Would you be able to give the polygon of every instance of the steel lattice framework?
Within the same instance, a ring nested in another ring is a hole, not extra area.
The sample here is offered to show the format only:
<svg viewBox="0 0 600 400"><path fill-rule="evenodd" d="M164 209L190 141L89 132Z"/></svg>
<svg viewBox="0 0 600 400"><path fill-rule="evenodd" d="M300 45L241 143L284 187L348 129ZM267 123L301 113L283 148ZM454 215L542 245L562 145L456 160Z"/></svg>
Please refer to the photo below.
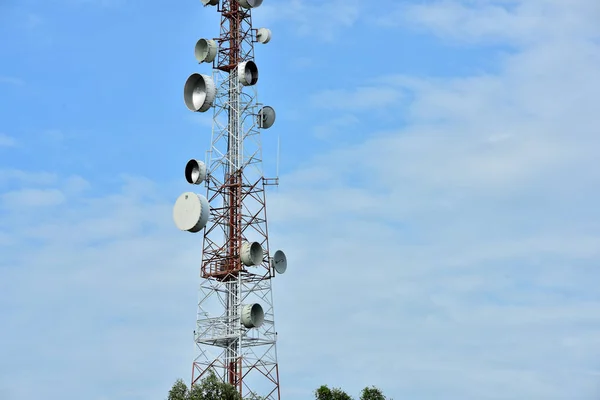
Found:
<svg viewBox="0 0 600 400"><path fill-rule="evenodd" d="M210 210L210 216L204 229L200 287L196 328L194 337L198 352L192 367L192 385L196 384L211 368L223 381L234 385L246 400L258 396L267 399L279 399L280 395L272 292L271 285L275 273L269 251L265 195L265 186L278 184L278 178L266 179L262 171L262 150L257 116L262 105L258 103L255 85L243 85L238 74L239 64L254 60L254 44L257 40L257 30L252 28L251 5L258 6L263 1L241 0L202 0L207 5L216 5L221 17L219 37L214 39L218 46L218 52L213 62L212 78L217 89L213 105L213 123L211 145L206 157L207 174L205 182ZM255 303L261 304L264 312L264 322L259 327L247 328L241 321L242 306ZM241 260L241 247L244 242L258 242L264 251L261 262L248 268Z"/></svg>

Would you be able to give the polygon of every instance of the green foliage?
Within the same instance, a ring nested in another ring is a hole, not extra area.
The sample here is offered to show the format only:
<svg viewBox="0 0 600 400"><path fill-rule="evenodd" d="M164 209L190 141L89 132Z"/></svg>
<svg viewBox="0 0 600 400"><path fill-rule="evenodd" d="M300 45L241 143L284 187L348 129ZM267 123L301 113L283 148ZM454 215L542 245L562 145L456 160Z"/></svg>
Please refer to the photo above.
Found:
<svg viewBox="0 0 600 400"><path fill-rule="evenodd" d="M204 378L198 383L189 389L187 387L183 380L179 379L175 382L169 393L167 400L243 400L234 386L223 382L215 375L214 371L209 370ZM323 385L314 392L316 400L353 400L353 398L339 388L330 388L325 385ZM373 386L364 388L361 393L360 400L388 400L379 389ZM263 398L251 393L250 400L266 400Z"/></svg>
<svg viewBox="0 0 600 400"><path fill-rule="evenodd" d="M318 388L315 392L315 400L352 400L352 397L338 388L329 389L326 385L322 385L322 386Z"/></svg>
<svg viewBox="0 0 600 400"><path fill-rule="evenodd" d="M323 385L314 392L316 400L352 400L352 397L338 388L329 389L326 385ZM373 386L362 389L360 400L385 400L387 399L383 394L380 389Z"/></svg>
<svg viewBox="0 0 600 400"><path fill-rule="evenodd" d="M222 382L211 369L206 376L198 383L192 386L189 391L184 382L180 379L176 381L169 393L168 400L243 400L235 387L227 383Z"/></svg>
<svg viewBox="0 0 600 400"><path fill-rule="evenodd" d="M200 385L194 385L190 390L186 399L187 400L203 400L205 399L204 394Z"/></svg>
<svg viewBox="0 0 600 400"><path fill-rule="evenodd" d="M175 383L172 388L169 392L168 399L166 400L186 400L188 395L188 390L186 385L183 380L179 379L175 382Z"/></svg>
<svg viewBox="0 0 600 400"><path fill-rule="evenodd" d="M315 399L318 400L332 400L332 396L331 391L326 385L322 385L322 386L315 390Z"/></svg>
<svg viewBox="0 0 600 400"><path fill-rule="evenodd" d="M386 398L381 391L381 390L373 386L372 387L368 387L363 389L361 393L360 400L386 400Z"/></svg>
<svg viewBox="0 0 600 400"><path fill-rule="evenodd" d="M209 370L207 376L201 381L199 385L195 385L190 391L190 396L188 400L241 400L241 397L234 386L223 382L218 378L212 370Z"/></svg>

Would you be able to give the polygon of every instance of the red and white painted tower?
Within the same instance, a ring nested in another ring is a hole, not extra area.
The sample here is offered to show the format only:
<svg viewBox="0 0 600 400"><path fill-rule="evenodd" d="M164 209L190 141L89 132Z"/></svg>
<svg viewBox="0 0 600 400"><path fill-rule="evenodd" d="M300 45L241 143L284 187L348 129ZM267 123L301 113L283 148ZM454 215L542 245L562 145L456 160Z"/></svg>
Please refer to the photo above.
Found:
<svg viewBox="0 0 600 400"><path fill-rule="evenodd" d="M184 168L187 183L206 186L206 195L190 192L183 193L176 201L173 214L177 227L184 231L204 233L201 272L201 280L195 337L198 353L193 363L192 385L199 381L208 370L212 369L226 382L233 384L246 400L254 398L280 399L279 376L277 359L273 301L271 287L272 279L286 270L287 262L283 251L270 252L267 226L265 186L278 184L278 178L265 178L262 169L261 130L270 128L275 120L274 108L258 103L256 90L259 74L254 58L254 43L268 43L272 32L265 28L252 28L252 10L260 6L263 0L201 0L204 6L214 8L221 14L220 35L213 39L200 39L195 46L195 57L200 64L212 64L212 74L193 73L187 80L184 89L184 101L189 110L196 112L213 111L212 140L205 161L191 159Z"/></svg>

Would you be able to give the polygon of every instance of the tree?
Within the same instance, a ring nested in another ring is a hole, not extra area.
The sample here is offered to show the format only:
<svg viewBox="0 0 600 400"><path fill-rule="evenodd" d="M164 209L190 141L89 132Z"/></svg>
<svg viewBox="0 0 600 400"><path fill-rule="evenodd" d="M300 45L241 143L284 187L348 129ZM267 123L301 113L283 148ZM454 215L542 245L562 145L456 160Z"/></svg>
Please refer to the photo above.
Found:
<svg viewBox="0 0 600 400"><path fill-rule="evenodd" d="M168 400L243 400L233 385L223 382L215 375L214 371L209 370L206 376L198 383L192 386L189 391L183 380L179 379L176 381L169 393Z"/></svg>
<svg viewBox="0 0 600 400"><path fill-rule="evenodd" d="M338 388L329 389L326 385L322 385L322 386L318 388L315 392L315 400L352 400L352 397Z"/></svg>
<svg viewBox="0 0 600 400"><path fill-rule="evenodd" d="M213 370L209 370L208 374L199 384L192 387L188 400L241 400L241 396L237 391L235 387L227 383L222 382L215 374Z"/></svg>
<svg viewBox="0 0 600 400"><path fill-rule="evenodd" d="M352 397L338 388L331 389L326 386L327 385L323 385L315 391L315 400L352 400ZM360 400L387 400L387 398L383 395L382 391L374 386L364 388L361 393Z"/></svg>
<svg viewBox="0 0 600 400"><path fill-rule="evenodd" d="M373 386L372 387L368 387L363 389L361 393L360 400L386 400L386 397L382 394L381 390Z"/></svg>
<svg viewBox="0 0 600 400"><path fill-rule="evenodd" d="M186 385L182 379L178 379L175 383L170 391L169 390L168 400L187 400L188 392L187 386Z"/></svg>

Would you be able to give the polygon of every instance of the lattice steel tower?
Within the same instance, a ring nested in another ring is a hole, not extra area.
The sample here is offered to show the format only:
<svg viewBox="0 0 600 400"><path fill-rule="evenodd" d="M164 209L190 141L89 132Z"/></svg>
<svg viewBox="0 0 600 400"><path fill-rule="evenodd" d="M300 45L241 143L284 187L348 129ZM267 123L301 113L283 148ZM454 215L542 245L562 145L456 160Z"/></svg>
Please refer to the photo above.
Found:
<svg viewBox="0 0 600 400"><path fill-rule="evenodd" d="M194 337L198 352L192 367L192 386L211 368L223 381L233 384L246 400L259 396L267 399L279 399L280 395L271 282L275 275L285 272L287 261L282 250L270 255L265 202L265 186L278 184L278 178L265 178L262 169L262 152L259 130L271 127L276 119L273 108L258 103L255 85L258 80L258 69L254 61L254 42L268 43L272 32L266 28L252 29L251 10L261 5L262 0L201 0L204 6L214 6L221 15L220 37L212 39L200 39L195 46L195 57L199 63L213 63L212 76L195 73L188 78L184 87L184 103L193 112L205 112L212 108L214 113L211 146L204 162L192 158L184 168L187 183L206 186L206 196L192 192L183 193L176 201L173 211L175 223L180 230L204 233L197 321Z"/></svg>

